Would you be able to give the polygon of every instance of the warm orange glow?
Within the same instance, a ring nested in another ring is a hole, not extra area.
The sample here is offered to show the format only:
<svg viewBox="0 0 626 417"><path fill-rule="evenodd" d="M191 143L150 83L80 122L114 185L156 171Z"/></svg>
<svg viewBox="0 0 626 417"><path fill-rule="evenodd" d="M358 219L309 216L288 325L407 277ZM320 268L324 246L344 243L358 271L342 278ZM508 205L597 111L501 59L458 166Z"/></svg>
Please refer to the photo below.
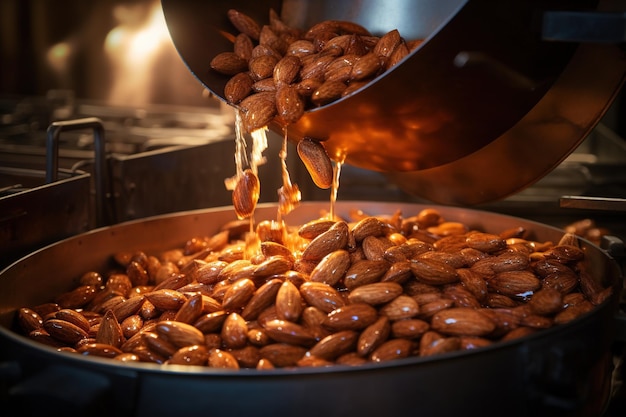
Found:
<svg viewBox="0 0 626 417"><path fill-rule="evenodd" d="M143 104L149 101L150 87L152 79L151 68L159 53L169 46L171 41L159 1L155 1L146 12L142 5L119 5L114 8L113 13L119 24L109 32L105 40L104 48L113 65L114 77L114 82L109 98L111 102L130 106Z"/></svg>

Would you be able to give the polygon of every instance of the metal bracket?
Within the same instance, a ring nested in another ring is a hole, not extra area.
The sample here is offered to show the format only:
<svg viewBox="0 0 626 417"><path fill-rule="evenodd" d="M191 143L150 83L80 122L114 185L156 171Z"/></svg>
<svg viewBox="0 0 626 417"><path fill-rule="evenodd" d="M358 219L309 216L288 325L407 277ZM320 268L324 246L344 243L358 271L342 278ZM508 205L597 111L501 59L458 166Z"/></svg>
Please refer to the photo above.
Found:
<svg viewBox="0 0 626 417"><path fill-rule="evenodd" d="M103 125L101 120L94 117L87 118L54 122L47 128L46 153L46 182L51 183L58 180L59 162L59 139L61 132L65 131L87 129L92 129L94 137L95 165L94 181L95 185L96 215L96 226L100 227L111 224L111 217L105 209L107 196L105 168L106 161L105 148L105 134Z"/></svg>

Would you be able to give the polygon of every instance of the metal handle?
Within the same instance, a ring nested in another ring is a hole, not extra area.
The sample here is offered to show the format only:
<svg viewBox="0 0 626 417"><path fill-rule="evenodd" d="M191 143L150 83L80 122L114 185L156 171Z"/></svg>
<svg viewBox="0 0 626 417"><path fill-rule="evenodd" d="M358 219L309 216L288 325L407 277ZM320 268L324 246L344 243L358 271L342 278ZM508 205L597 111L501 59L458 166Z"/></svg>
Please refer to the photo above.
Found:
<svg viewBox="0 0 626 417"><path fill-rule="evenodd" d="M50 183L58 180L59 160L58 162L59 144L59 137L61 132L65 131L85 129L92 129L94 138L95 166L94 180L95 184L96 216L96 226L102 226L110 224L110 219L105 208L105 204L107 195L106 188L105 163L106 163L105 152L105 137L104 128L102 122L99 118L92 117L88 118L54 122L47 128L46 155L46 182Z"/></svg>
<svg viewBox="0 0 626 417"><path fill-rule="evenodd" d="M598 210L622 212L626 212L626 199L618 198L592 197L582 196L562 196L560 199L560 208L570 208L594 210Z"/></svg>

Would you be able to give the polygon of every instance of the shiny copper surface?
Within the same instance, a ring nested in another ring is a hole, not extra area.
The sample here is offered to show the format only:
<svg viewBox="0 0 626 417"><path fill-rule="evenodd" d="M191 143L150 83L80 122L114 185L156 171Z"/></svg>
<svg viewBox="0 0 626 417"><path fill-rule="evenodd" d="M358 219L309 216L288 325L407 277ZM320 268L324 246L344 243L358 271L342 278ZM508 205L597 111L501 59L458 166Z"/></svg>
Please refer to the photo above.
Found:
<svg viewBox="0 0 626 417"><path fill-rule="evenodd" d="M554 86L531 111L509 130L496 140L474 153L451 163L431 169L406 173L388 173L386 177L407 191L441 204L472 205L499 200L519 191L536 182L560 163L579 145L602 116L623 82L626 66L626 60L623 53L617 46L585 44L581 46Z"/></svg>

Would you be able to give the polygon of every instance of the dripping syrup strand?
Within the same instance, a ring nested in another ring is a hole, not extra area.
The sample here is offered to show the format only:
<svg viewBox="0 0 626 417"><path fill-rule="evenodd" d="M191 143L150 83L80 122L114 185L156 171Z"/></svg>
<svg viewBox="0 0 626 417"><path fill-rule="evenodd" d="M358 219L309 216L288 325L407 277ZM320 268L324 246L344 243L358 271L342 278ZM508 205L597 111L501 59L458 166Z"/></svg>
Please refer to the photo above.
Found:
<svg viewBox="0 0 626 417"><path fill-rule="evenodd" d="M289 213L298 206L301 199L301 193L297 185L298 184L292 184L286 163L288 138L286 128L283 131L283 140L281 149L279 153L281 164L281 172L283 184L281 188L278 191L278 203L277 223L282 224L283 220L282 216Z"/></svg>
<svg viewBox="0 0 626 417"><path fill-rule="evenodd" d="M329 219L335 219L335 205L337 200L337 196L339 188L341 169L345 160L345 155L341 155L335 162L333 168L333 178L331 188L330 198Z"/></svg>

